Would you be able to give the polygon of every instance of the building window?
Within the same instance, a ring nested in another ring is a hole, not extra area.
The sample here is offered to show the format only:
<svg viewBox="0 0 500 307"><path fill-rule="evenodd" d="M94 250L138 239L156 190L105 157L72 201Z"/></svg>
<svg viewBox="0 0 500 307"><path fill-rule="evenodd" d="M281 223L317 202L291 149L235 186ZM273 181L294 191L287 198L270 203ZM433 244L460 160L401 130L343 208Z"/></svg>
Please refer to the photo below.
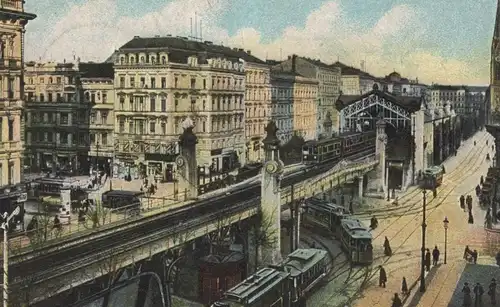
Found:
<svg viewBox="0 0 500 307"><path fill-rule="evenodd" d="M8 183L9 185L13 185L14 184L15 172L14 163L9 163L8 174Z"/></svg>
<svg viewBox="0 0 500 307"><path fill-rule="evenodd" d="M163 122L161 124L161 133L164 135L166 135L166 124L167 123Z"/></svg>
<svg viewBox="0 0 500 307"><path fill-rule="evenodd" d="M106 125L108 120L108 112L104 111L103 113L102 111L101 118L101 123L102 125Z"/></svg>
<svg viewBox="0 0 500 307"><path fill-rule="evenodd" d="M161 110L162 112L166 112L167 107L167 103L166 98L162 98L161 101Z"/></svg>
<svg viewBox="0 0 500 307"><path fill-rule="evenodd" d="M179 100L175 99L174 106L174 110L176 113L178 106L178 101Z"/></svg>
<svg viewBox="0 0 500 307"><path fill-rule="evenodd" d="M196 80L195 78L191 78L191 89L195 89L196 87ZM177 88L177 85L176 86Z"/></svg>
<svg viewBox="0 0 500 307"><path fill-rule="evenodd" d="M163 77L161 79L161 88L166 88L166 79L167 78Z"/></svg>
<svg viewBox="0 0 500 307"><path fill-rule="evenodd" d="M154 77L152 77L151 80L151 88L156 88L156 81Z"/></svg>
<svg viewBox="0 0 500 307"><path fill-rule="evenodd" d="M125 97L121 96L120 97L119 99L120 103L120 110L124 110Z"/></svg>
<svg viewBox="0 0 500 307"><path fill-rule="evenodd" d="M102 96L102 101L103 103L107 103L107 93L103 93Z"/></svg>
<svg viewBox="0 0 500 307"><path fill-rule="evenodd" d="M144 132L144 122L143 120L139 120L138 130L138 134L143 134Z"/></svg>
<svg viewBox="0 0 500 307"><path fill-rule="evenodd" d="M68 113L61 113L60 118L61 124L67 125L69 121L69 117Z"/></svg>
<svg viewBox="0 0 500 307"><path fill-rule="evenodd" d="M48 102L52 102L53 100L53 94L52 93L48 93Z"/></svg>
<svg viewBox="0 0 500 307"><path fill-rule="evenodd" d="M155 112L156 111L156 107L155 102L156 104L156 99L153 97L151 97L150 100L150 110L151 112Z"/></svg>
<svg viewBox="0 0 500 307"><path fill-rule="evenodd" d="M150 124L150 132L151 134L155 134L155 129L156 123L155 121L151 121Z"/></svg>
<svg viewBox="0 0 500 307"><path fill-rule="evenodd" d="M135 78L134 77L130 77L130 87L135 87Z"/></svg>
<svg viewBox="0 0 500 307"><path fill-rule="evenodd" d="M9 78L8 81L8 97L9 99L13 99L14 97L14 92L15 88L14 83L15 80L13 78Z"/></svg>
<svg viewBox="0 0 500 307"><path fill-rule="evenodd" d="M60 143L63 144L67 144L68 142L68 133L64 132L61 132L60 135Z"/></svg>
<svg viewBox="0 0 500 307"><path fill-rule="evenodd" d="M177 88L178 86L178 77L175 77L174 82L174 87Z"/></svg>
<svg viewBox="0 0 500 307"><path fill-rule="evenodd" d="M206 89L206 79L203 79L203 89Z"/></svg>
<svg viewBox="0 0 500 307"><path fill-rule="evenodd" d="M120 77L119 83L119 87L122 88L126 87L125 86L125 77Z"/></svg>
<svg viewBox="0 0 500 307"><path fill-rule="evenodd" d="M8 119L8 139L9 141L13 141L14 139L14 120L12 119Z"/></svg>
<svg viewBox="0 0 500 307"><path fill-rule="evenodd" d="M0 131L3 131L3 120L0 116ZM0 132L0 142L4 141L2 139L2 135ZM2 173L0 171L0 177L2 177Z"/></svg>
<svg viewBox="0 0 500 307"><path fill-rule="evenodd" d="M142 77L140 79L140 86L141 88L145 88L145 79L146 78Z"/></svg>
<svg viewBox="0 0 500 307"><path fill-rule="evenodd" d="M162 56L161 61L162 59L162 64L166 64L166 56Z"/></svg>
<svg viewBox="0 0 500 307"><path fill-rule="evenodd" d="M102 133L101 136L101 141L103 146L107 146L108 144L108 134L106 133Z"/></svg>
<svg viewBox="0 0 500 307"><path fill-rule="evenodd" d="M120 133L124 133L125 129L125 122L123 118L122 117L119 121L119 131Z"/></svg>
<svg viewBox="0 0 500 307"><path fill-rule="evenodd" d="M91 103L95 103L96 101L95 93L92 93L91 96L91 101L90 99Z"/></svg>
<svg viewBox="0 0 500 307"><path fill-rule="evenodd" d="M62 97L60 93L57 93L56 96L56 102L62 102Z"/></svg>
<svg viewBox="0 0 500 307"><path fill-rule="evenodd" d="M191 110L192 112L196 111L196 101L197 100L193 99L191 101Z"/></svg>

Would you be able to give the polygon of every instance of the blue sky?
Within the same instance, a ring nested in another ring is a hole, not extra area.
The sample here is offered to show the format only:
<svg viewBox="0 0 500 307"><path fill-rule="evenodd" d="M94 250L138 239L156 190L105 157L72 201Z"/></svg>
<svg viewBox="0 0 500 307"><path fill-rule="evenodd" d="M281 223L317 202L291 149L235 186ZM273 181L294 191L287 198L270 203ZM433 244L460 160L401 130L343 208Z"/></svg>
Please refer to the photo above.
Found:
<svg viewBox="0 0 500 307"><path fill-rule="evenodd" d="M55 60L61 60L75 54L85 60L103 60L111 51L136 35L146 36L156 34L189 35L189 20L196 11L203 16L205 39L251 49L254 54L276 58L281 54L294 53L319 58L329 63L339 58L348 64L359 66L360 61L366 59L368 70L377 75L389 74L393 68L410 77L418 77L426 82L484 84L489 82L489 55L497 0L454 1L448 0L349 0L329 1L311 0L307 1L293 0L282 1L274 0L153 0L143 1L121 0L78 0L74 1L52 0L27 0L26 10L37 14L38 18L28 26L28 57ZM375 30L383 17L388 16L385 22Z"/></svg>

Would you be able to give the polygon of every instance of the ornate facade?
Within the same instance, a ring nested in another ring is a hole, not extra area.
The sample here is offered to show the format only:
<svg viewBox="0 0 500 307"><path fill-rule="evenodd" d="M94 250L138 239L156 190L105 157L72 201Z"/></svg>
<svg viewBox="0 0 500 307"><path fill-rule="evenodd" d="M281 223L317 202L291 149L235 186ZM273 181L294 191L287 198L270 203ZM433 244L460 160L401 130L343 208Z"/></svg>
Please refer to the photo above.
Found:
<svg viewBox="0 0 500 307"><path fill-rule="evenodd" d="M265 136L264 128L271 118L272 109L271 98L270 67L264 63L247 62L245 66L246 76L245 107L245 131L247 156L247 160L251 162L260 161L263 157L263 149L261 143Z"/></svg>
<svg viewBox="0 0 500 307"><path fill-rule="evenodd" d="M89 113L90 103L82 100L82 90L78 63L42 63L28 62L25 67L26 125L26 160L32 171L61 171L68 174L85 173L89 167L88 153L89 139Z"/></svg>
<svg viewBox="0 0 500 307"><path fill-rule="evenodd" d="M271 117L278 129L277 136L282 145L288 142L291 138L293 134L293 130L294 126L293 122L294 118L294 90L293 92L295 75L292 73L272 73L271 78L271 84L272 88L271 92L272 102Z"/></svg>
<svg viewBox="0 0 500 307"><path fill-rule="evenodd" d="M245 76L244 52L214 45L210 42L194 42L182 37L165 37L145 38L135 37L117 51L114 56L116 98L115 99L115 140L114 147L117 166L115 175L136 178L154 175L156 177L160 176L165 180L170 180L175 169L174 160L178 152L177 142L182 130L181 123L189 116L195 124L194 132L198 137L197 153L198 165L210 167L213 172L229 171L245 160L244 112Z"/></svg>
<svg viewBox="0 0 500 307"><path fill-rule="evenodd" d="M0 143L0 188L4 188L8 189L21 182L23 177L24 143L24 120L23 116L24 100L23 88L24 40L25 27L28 21L35 19L36 15L24 11L24 1L12 1L3 1L0 10L0 99L2 101L0 105L0 124L1 128ZM5 190L0 198L10 197L8 192Z"/></svg>
<svg viewBox="0 0 500 307"><path fill-rule="evenodd" d="M315 79L308 78L297 75L295 77L293 91L293 128L295 133L304 138L305 141L315 139L316 135L316 129L317 125L316 120L316 100L319 82Z"/></svg>

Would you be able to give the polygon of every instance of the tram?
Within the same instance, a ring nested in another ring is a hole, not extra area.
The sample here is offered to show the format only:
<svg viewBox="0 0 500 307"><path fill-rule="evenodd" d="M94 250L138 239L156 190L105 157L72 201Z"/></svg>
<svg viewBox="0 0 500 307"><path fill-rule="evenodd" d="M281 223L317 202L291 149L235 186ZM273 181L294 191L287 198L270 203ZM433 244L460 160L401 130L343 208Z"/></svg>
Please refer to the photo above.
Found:
<svg viewBox="0 0 500 307"><path fill-rule="evenodd" d="M440 166L434 166L424 170L420 184L420 187L424 189L434 189L442 184L444 172L442 167Z"/></svg>
<svg viewBox="0 0 500 307"><path fill-rule="evenodd" d="M325 201L314 197L307 200L304 205L304 211L302 216L303 222L312 226L317 226L328 230L333 232L335 236L339 237L340 233L341 224L341 220L349 216L349 211L343 207Z"/></svg>
<svg viewBox="0 0 500 307"><path fill-rule="evenodd" d="M142 192L131 191L121 190L114 190L110 191L102 193L102 203L103 207L111 209L122 210L130 210L138 213L140 209L141 203L141 197L145 194Z"/></svg>
<svg viewBox="0 0 500 307"><path fill-rule="evenodd" d="M342 248L346 251L348 259L350 259L352 264L371 264L373 261L372 233L365 227L364 227L360 220L351 218L341 220L341 238Z"/></svg>

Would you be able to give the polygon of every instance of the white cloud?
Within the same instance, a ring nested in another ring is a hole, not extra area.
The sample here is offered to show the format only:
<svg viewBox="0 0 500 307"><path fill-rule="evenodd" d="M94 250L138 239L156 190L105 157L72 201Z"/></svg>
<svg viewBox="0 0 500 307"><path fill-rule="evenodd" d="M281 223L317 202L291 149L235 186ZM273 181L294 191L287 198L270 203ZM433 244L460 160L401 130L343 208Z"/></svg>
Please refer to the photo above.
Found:
<svg viewBox="0 0 500 307"><path fill-rule="evenodd" d="M186 36L190 30L190 17L198 12L203 21L203 33L204 39L252 50L252 53L262 58L278 59L292 53L320 59L327 63L335 62L339 56L342 62L358 67L360 62L364 60L369 72L378 76L386 75L394 69L403 75L411 78L418 77L421 81L453 84L464 83L486 83L488 79L488 72L479 71L473 60L466 62L440 56L430 50L419 49L419 38L426 34L425 19L413 7L405 5L396 6L384 14L371 28L363 29L356 21L347 19L338 1L329 1L310 13L304 25L286 28L276 40L266 43L257 29L249 28L241 29L231 38L220 20L230 2L223 0L173 0L156 12L147 14L137 18L118 16L116 0L90 0L82 5L74 5L67 14L42 36L38 30L36 35L28 36L27 59L50 59L59 60L72 58L73 52L85 60L102 60L108 57L112 52L136 35L143 36L163 35L168 34Z"/></svg>

